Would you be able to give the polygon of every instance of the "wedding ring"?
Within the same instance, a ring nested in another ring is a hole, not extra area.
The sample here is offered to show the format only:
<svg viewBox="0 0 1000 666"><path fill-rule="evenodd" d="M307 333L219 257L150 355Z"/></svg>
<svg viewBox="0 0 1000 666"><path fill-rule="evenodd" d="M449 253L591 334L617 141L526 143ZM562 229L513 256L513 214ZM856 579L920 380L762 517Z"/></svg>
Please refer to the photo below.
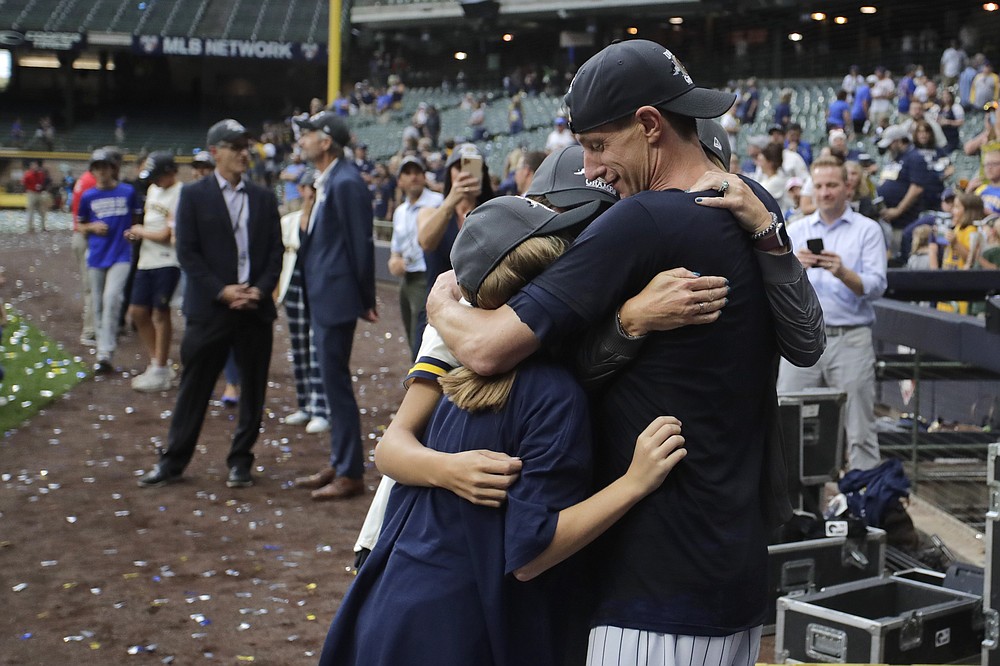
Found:
<svg viewBox="0 0 1000 666"><path fill-rule="evenodd" d="M704 308L704 302L699 302L698 305L699 309L699 313L702 313Z"/></svg>
<svg viewBox="0 0 1000 666"><path fill-rule="evenodd" d="M721 184L718 189L719 195L724 197L729 188L729 184L727 180L723 180Z"/></svg>

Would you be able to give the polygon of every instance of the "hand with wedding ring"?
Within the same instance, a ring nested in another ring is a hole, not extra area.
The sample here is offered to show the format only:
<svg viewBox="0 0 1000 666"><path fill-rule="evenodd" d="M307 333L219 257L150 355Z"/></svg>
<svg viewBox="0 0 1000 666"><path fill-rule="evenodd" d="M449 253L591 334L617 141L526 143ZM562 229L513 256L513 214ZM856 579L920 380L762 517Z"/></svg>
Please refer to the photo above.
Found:
<svg viewBox="0 0 1000 666"><path fill-rule="evenodd" d="M738 176L715 170L706 172L689 188L689 192L696 193L709 192L708 196L698 196L694 201L703 206L728 209L736 218L742 228L750 234L766 229L772 222L770 213L751 188Z"/></svg>
<svg viewBox="0 0 1000 666"><path fill-rule="evenodd" d="M723 308L728 302L729 287L727 278L715 276L702 276L684 268L677 268L657 274L641 292L624 303L619 311L618 315L622 330L628 335L636 337L644 335L651 331L666 331L693 324L708 324L718 319Z"/></svg>

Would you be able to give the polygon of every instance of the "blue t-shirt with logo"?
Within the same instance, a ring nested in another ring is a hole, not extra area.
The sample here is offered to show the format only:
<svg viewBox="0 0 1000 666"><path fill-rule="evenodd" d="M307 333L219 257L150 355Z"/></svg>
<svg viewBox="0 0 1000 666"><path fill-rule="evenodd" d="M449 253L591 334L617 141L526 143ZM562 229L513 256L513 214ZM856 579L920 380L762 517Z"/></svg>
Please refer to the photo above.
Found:
<svg viewBox="0 0 1000 666"><path fill-rule="evenodd" d="M88 267L93 268L106 269L116 263L131 262L131 244L123 234L133 225L133 216L143 214L135 190L131 185L120 183L108 190L93 188L85 192L81 198L78 215L81 223L103 222L108 225L107 235L88 234Z"/></svg>
<svg viewBox="0 0 1000 666"><path fill-rule="evenodd" d="M877 190L879 196L883 197L886 207L896 207L905 196L910 184L915 184L927 190L935 188L940 182L936 174L930 171L923 156L920 152L911 147L894 161L885 163L882 169ZM922 208L922 200L920 198L890 224L895 228L902 229L917 218Z"/></svg>

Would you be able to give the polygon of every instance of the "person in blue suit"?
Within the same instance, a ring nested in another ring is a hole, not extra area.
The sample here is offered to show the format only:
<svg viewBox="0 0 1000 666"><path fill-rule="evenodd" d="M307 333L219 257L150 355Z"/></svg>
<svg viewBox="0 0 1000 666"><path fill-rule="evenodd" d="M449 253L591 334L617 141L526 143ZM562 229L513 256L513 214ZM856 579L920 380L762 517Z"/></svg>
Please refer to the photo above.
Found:
<svg viewBox="0 0 1000 666"><path fill-rule="evenodd" d="M344 156L344 149L350 142L350 133L344 121L333 112L322 111L310 118L296 121L302 130L299 142L305 156L320 173L315 182L317 196L299 252L302 263L302 275L322 380L330 413L330 466L314 474L296 479L296 486L311 489L313 500L332 500L352 497L363 493L363 457L358 406L354 395L349 362L357 319L375 323L378 318L375 304L373 214L371 195L356 166Z"/></svg>
<svg viewBox="0 0 1000 666"><path fill-rule="evenodd" d="M177 256L186 278L183 309L187 322L181 346L182 376L168 436L168 446L153 469L138 480L140 487L156 487L178 481L194 453L209 400L230 349L234 352L241 376L241 394L238 423L227 459L229 488L252 486L253 447L260 431L271 354L276 311L272 296L281 270L283 248L277 202L273 193L243 178L249 166L249 144L247 128L233 119L218 122L208 130L207 143L217 166L213 173L182 188L178 204L175 226Z"/></svg>

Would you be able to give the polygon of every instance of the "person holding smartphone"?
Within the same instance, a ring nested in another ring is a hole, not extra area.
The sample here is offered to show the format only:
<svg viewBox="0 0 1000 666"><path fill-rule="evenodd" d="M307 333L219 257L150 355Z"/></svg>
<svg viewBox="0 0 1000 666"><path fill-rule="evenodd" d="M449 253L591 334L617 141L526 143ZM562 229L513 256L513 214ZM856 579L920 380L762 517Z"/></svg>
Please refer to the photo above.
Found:
<svg viewBox="0 0 1000 666"><path fill-rule="evenodd" d="M820 300L826 325L827 348L813 367L797 367L782 359L779 371L778 392L793 392L812 387L829 387L839 389L847 395L845 416L847 469L870 469L881 463L874 416L875 384L875 358L871 328L875 317L872 304L886 289L887 256L884 236L878 223L854 211L849 205L850 191L845 167L832 158L819 158L811 169L818 211L789 227L788 231L792 246Z"/></svg>
<svg viewBox="0 0 1000 666"><path fill-rule="evenodd" d="M424 253L428 289L432 286L438 276L452 268L450 257L451 249L467 215L476 207L494 197L487 166L479 149L472 142L456 145L445 164L444 187L444 199L440 206L422 208L417 219L417 239ZM426 314L421 311L417 329L422 330L426 321ZM419 341L414 341L414 347L419 349Z"/></svg>

